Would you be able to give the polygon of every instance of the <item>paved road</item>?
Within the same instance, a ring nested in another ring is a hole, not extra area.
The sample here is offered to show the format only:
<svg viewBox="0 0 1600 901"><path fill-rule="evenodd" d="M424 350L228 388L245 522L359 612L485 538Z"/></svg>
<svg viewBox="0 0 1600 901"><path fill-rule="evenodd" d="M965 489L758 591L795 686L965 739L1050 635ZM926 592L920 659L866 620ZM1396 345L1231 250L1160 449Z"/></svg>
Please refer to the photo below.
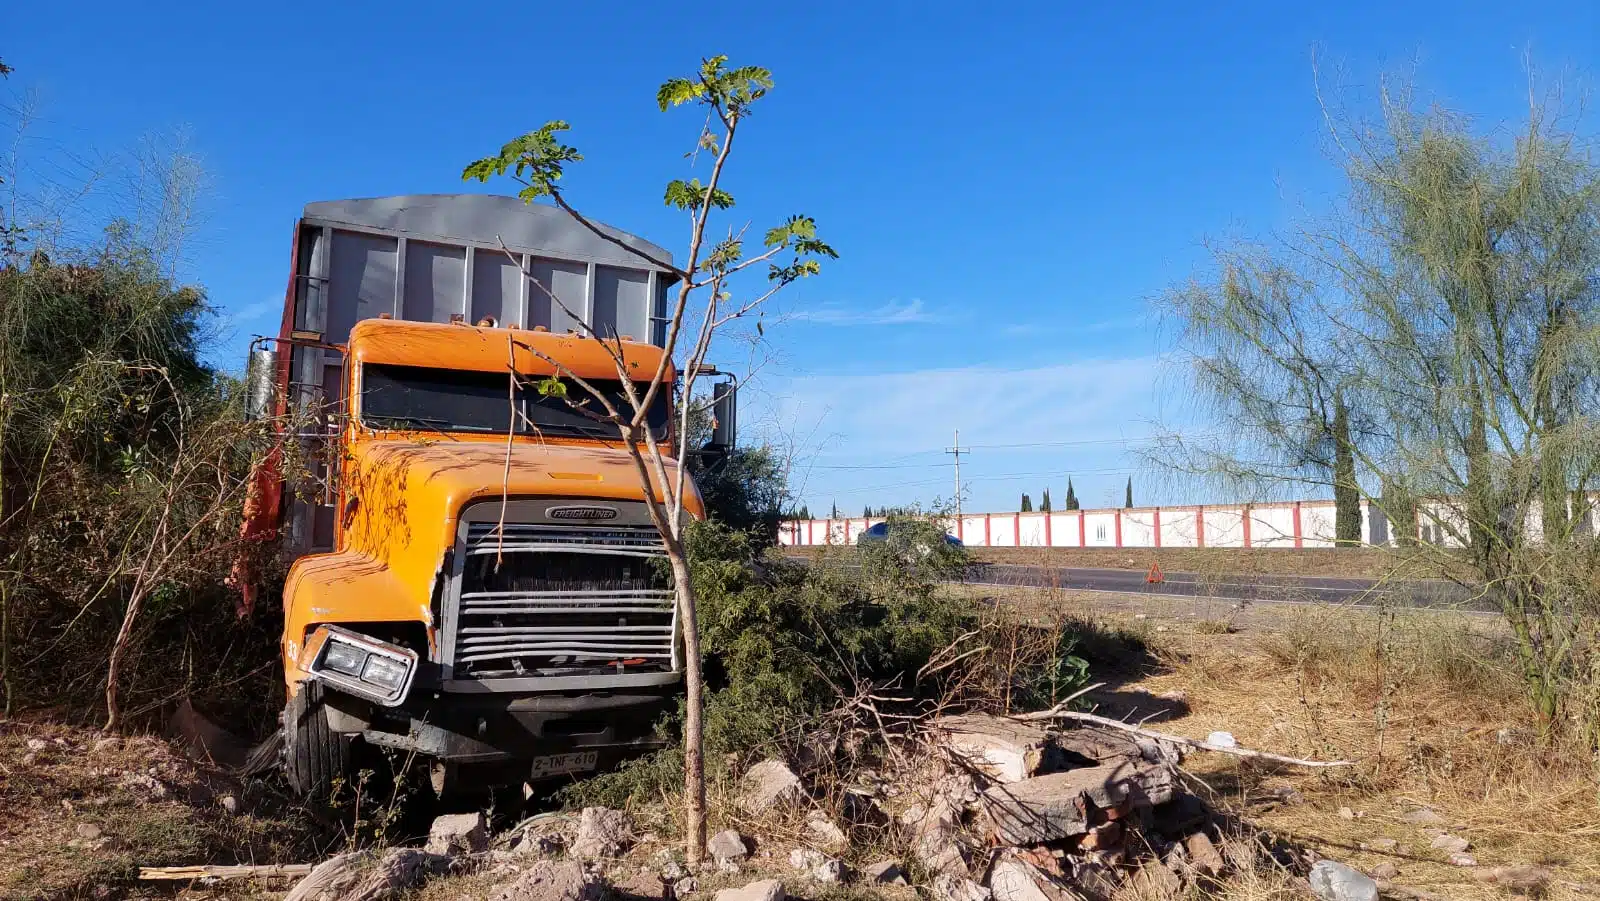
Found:
<svg viewBox="0 0 1600 901"><path fill-rule="evenodd" d="M1068 589L1149 595L1154 594L1193 596L1225 600L1282 603L1322 603L1367 606L1383 603L1416 607L1458 607L1470 610L1494 610L1494 604L1467 587L1444 581L1413 580L1381 582L1369 579L1273 575L1203 575L1191 573L1165 573L1162 583L1148 584L1145 572L1114 569L1044 567L1007 564L981 564L974 567L967 581L976 584Z"/></svg>

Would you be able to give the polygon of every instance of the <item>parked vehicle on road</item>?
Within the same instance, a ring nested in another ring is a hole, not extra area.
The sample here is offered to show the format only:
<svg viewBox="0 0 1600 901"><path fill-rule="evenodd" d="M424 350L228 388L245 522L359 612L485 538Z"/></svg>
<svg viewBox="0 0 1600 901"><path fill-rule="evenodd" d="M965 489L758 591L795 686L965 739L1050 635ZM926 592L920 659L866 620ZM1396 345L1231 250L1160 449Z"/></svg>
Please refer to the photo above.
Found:
<svg viewBox="0 0 1600 901"><path fill-rule="evenodd" d="M883 542L888 540L892 525L890 520L872 525L857 536L857 545L867 544L875 542ZM964 543L959 539L947 533L944 536L945 543L951 547L964 547Z"/></svg>

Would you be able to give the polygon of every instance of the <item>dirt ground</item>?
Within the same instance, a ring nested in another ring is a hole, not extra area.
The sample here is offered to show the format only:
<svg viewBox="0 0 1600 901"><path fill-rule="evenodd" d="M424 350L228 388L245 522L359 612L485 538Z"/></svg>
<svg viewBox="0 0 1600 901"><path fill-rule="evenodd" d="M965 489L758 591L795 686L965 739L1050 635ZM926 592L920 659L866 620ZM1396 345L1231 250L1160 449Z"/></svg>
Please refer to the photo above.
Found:
<svg viewBox="0 0 1600 901"><path fill-rule="evenodd" d="M1216 753L1195 753L1184 764L1212 805L1273 837L1371 872L1387 865L1411 897L1474 901L1530 896L1566 901L1600 896L1600 789L1593 760L1547 734L1526 703L1497 618L1456 613L1254 604L1244 608L1204 599L975 586L951 587L1035 619L1077 619L1137 640L1149 650L1141 667L1116 669L1088 698L1101 713L1196 739L1227 731L1246 747L1321 760L1349 760L1353 766L1330 769L1268 768ZM95 730L10 722L0 726L0 898L278 898L286 883L165 886L134 881L138 866L245 862L310 863L351 844L351 837L307 821L267 783L240 785L192 761L157 737L103 738ZM1248 874L1228 878L1192 898L1244 901L1310 899L1303 878ZM419 898L491 897L495 881L469 875L430 882ZM1541 893L1520 895L1488 880L1498 869L1530 866L1549 873ZM1441 834L1466 840L1473 865L1454 864L1433 843ZM827 897L876 897L875 889L842 886ZM1121 895L1115 901L1177 901ZM758 877L751 869L729 885ZM769 863L782 875L781 854ZM908 890L884 893L906 900Z"/></svg>
<svg viewBox="0 0 1600 901"><path fill-rule="evenodd" d="M1246 612L1199 599L1145 599L1009 588L998 599L1037 617L1076 616L1111 623L1145 637L1161 663L1140 678L1109 684L1091 697L1108 715L1135 720L1150 716L1149 726L1196 738L1225 730L1247 747L1323 760L1350 760L1355 766L1325 770L1267 769L1219 754L1197 754L1185 766L1213 791L1216 806L1235 813L1268 833L1370 872L1385 863L1399 870L1392 882L1451 901L1472 901L1523 896L1486 880L1499 868L1531 866L1547 869L1554 878L1539 898L1593 898L1600 892L1600 789L1593 761L1547 735L1526 703L1497 618L1448 612L1347 610L1327 607L1254 605ZM1474 866L1453 865L1432 843L1441 834L1467 839ZM1265 897L1236 886L1212 897L1235 899ZM1185 701L1176 712L1151 699L1177 692Z"/></svg>

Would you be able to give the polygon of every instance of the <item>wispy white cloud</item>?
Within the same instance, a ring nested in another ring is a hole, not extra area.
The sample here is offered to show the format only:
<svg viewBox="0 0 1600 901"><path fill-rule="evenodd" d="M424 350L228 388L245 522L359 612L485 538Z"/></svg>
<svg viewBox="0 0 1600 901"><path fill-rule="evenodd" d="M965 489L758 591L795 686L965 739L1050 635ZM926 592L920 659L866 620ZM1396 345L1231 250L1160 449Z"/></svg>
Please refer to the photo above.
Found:
<svg viewBox="0 0 1600 901"><path fill-rule="evenodd" d="M1144 316L1127 316L1087 322L1065 321L1056 324L1047 329L1066 334L1081 335L1123 331L1149 325L1151 320ZM1036 322L1013 322L1001 326L999 330L1000 334L1007 337L1034 336L1046 331L1046 327Z"/></svg>
<svg viewBox="0 0 1600 901"><path fill-rule="evenodd" d="M809 309L791 311L785 318L790 321L805 322L835 326L875 326L938 322L942 317L928 308L920 298L907 301L891 301L873 308L860 309L832 303Z"/></svg>
<svg viewBox="0 0 1600 901"><path fill-rule="evenodd" d="M1156 410L1154 394L1159 358L1139 357L1020 367L987 365L862 374L806 376L775 387L773 419L783 422L812 421L822 414L824 431L838 436L829 451L864 456L903 454L948 445L953 429L961 428L963 441L994 444L1093 440L1145 434Z"/></svg>

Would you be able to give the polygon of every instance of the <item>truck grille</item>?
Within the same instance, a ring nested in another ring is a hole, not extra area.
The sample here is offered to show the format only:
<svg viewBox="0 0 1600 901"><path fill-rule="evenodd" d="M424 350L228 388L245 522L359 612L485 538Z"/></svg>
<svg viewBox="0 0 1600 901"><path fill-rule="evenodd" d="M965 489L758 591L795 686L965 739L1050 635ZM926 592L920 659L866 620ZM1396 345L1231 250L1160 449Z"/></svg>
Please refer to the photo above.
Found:
<svg viewBox="0 0 1600 901"><path fill-rule="evenodd" d="M663 564L664 549L658 533L651 527L505 524L503 536L495 523L471 523L468 531L453 659L456 678L488 678L628 672L667 672L675 669L675 604Z"/></svg>

